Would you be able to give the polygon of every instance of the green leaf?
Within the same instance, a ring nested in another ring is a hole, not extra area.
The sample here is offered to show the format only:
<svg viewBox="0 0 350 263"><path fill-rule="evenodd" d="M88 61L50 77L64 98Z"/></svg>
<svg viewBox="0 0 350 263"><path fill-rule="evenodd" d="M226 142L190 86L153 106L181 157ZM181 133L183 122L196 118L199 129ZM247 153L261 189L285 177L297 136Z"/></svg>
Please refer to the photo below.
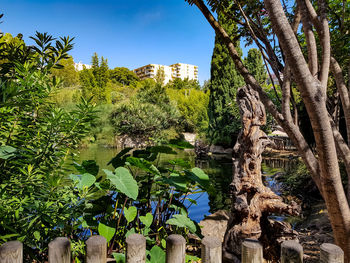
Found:
<svg viewBox="0 0 350 263"><path fill-rule="evenodd" d="M112 227L110 227L102 223L99 223L98 228L98 233L102 236L106 238L107 242L109 242L113 237L116 231L116 229Z"/></svg>
<svg viewBox="0 0 350 263"><path fill-rule="evenodd" d="M200 179L198 180L203 180L208 181L209 179L208 175L201 169L197 167L194 168L190 171Z"/></svg>
<svg viewBox="0 0 350 263"><path fill-rule="evenodd" d="M132 206L128 208L125 207L124 210L124 215L126 219L128 222L128 223L132 222L135 218L137 214L137 208L133 206Z"/></svg>
<svg viewBox="0 0 350 263"><path fill-rule="evenodd" d="M17 149L13 147L4 145L5 146L0 146L0 159L4 159L6 160L10 158L15 156L15 151L16 153Z"/></svg>
<svg viewBox="0 0 350 263"><path fill-rule="evenodd" d="M192 171L186 171L186 174L189 178L198 183L201 188L206 190L210 187L209 180L209 176L201 169L197 167L194 168L190 170Z"/></svg>
<svg viewBox="0 0 350 263"><path fill-rule="evenodd" d="M170 178L165 178L163 179L165 183L167 183L175 187L177 190L182 191L184 192L188 190L187 185L188 181L189 182L187 178L178 174L174 173L171 173L169 177Z"/></svg>
<svg viewBox="0 0 350 263"><path fill-rule="evenodd" d="M115 168L117 168L125 165L126 157L131 156L129 155L124 155L127 153L134 148L128 147L126 148L125 148L121 151L113 158L111 160L107 165L113 164L111 165Z"/></svg>
<svg viewBox="0 0 350 263"><path fill-rule="evenodd" d="M9 235L4 235L0 236L0 239L6 242L10 239L14 237L16 237L20 235L18 234L7 234Z"/></svg>
<svg viewBox="0 0 350 263"><path fill-rule="evenodd" d="M131 165L139 168L146 172L157 175L160 175L160 173L158 169L150 162L142 158L133 157L129 157L125 160Z"/></svg>
<svg viewBox="0 0 350 263"><path fill-rule="evenodd" d="M116 262L117 263L125 263L125 254L119 253L112 253L113 256Z"/></svg>
<svg viewBox="0 0 350 263"><path fill-rule="evenodd" d="M87 188L91 186L95 183L96 179L95 176L92 175L88 173L86 173L82 175L81 176L80 180L77 186L78 189L83 189L84 187L88 187Z"/></svg>
<svg viewBox="0 0 350 263"><path fill-rule="evenodd" d="M165 263L165 253L161 248L157 246L153 246L149 253L150 257L150 263Z"/></svg>
<svg viewBox="0 0 350 263"><path fill-rule="evenodd" d="M182 149L190 149L194 148L194 146L188 142L184 140L178 139L173 139L171 140L170 140L168 145L175 148Z"/></svg>
<svg viewBox="0 0 350 263"><path fill-rule="evenodd" d="M161 146L156 146L150 147L149 151L153 153L159 153L172 154L176 154L178 153L171 148L171 147L163 145L159 145Z"/></svg>
<svg viewBox="0 0 350 263"><path fill-rule="evenodd" d="M33 234L35 238L35 239L39 241L41 236L39 231L35 231Z"/></svg>
<svg viewBox="0 0 350 263"><path fill-rule="evenodd" d="M125 237L126 239L129 235L133 234L137 233L136 232L135 228L131 228L133 229L128 230L126 234L125 233Z"/></svg>
<svg viewBox="0 0 350 263"><path fill-rule="evenodd" d="M79 176L78 176L74 174L70 174L69 176L71 180L75 183L79 183L80 181L80 180Z"/></svg>
<svg viewBox="0 0 350 263"><path fill-rule="evenodd" d="M134 200L136 200L138 195L138 186L136 181L132 176L129 171L129 170L123 167L118 167L115 171L114 173L110 171L105 169L103 170L106 174L111 183L116 187L118 191L126 195Z"/></svg>
<svg viewBox="0 0 350 263"><path fill-rule="evenodd" d="M185 262L188 263L197 262L201 259L199 258L198 257L186 254L185 257Z"/></svg>
<svg viewBox="0 0 350 263"><path fill-rule="evenodd" d="M141 216L139 217L141 222L147 227L150 227L153 221L153 215L151 213L147 213L146 216Z"/></svg>
<svg viewBox="0 0 350 263"><path fill-rule="evenodd" d="M191 166L191 164L187 161L183 159L179 158L180 159L171 160L170 159L169 164L178 166L189 169Z"/></svg>
<svg viewBox="0 0 350 263"><path fill-rule="evenodd" d="M166 221L166 223L171 225L175 225L179 227L187 228L188 229L193 233L197 232L196 231L196 226L192 220L186 215L180 214L174 214L173 217Z"/></svg>
<svg viewBox="0 0 350 263"><path fill-rule="evenodd" d="M165 249L166 247L166 240L164 239L162 239L161 242L162 247Z"/></svg>
<svg viewBox="0 0 350 263"><path fill-rule="evenodd" d="M77 163L75 163L73 164L76 169L81 173L89 173L95 176L97 176L99 170L99 166L97 164L95 160L84 160L81 165Z"/></svg>

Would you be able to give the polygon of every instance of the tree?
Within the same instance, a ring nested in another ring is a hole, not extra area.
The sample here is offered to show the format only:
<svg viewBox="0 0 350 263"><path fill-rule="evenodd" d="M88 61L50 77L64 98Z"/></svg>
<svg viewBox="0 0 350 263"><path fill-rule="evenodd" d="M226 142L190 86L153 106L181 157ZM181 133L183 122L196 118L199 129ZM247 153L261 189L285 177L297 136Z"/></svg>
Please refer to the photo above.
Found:
<svg viewBox="0 0 350 263"><path fill-rule="evenodd" d="M53 69L52 71L52 75L59 78L63 81L63 86L66 87L70 87L75 86L79 84L79 74L77 70L75 68L73 57L69 57L68 59L62 60L60 64L64 67L60 69Z"/></svg>
<svg viewBox="0 0 350 263"><path fill-rule="evenodd" d="M200 10L213 28L226 44L237 69L252 88L259 93L260 99L266 108L295 144L312 177L324 199L327 207L336 243L344 250L346 263L350 261L350 210L349 205L350 189L348 185L348 200L347 200L339 169L339 161L343 161L348 175L350 175L350 149L337 128L336 124L327 111L327 84L330 72L334 76L345 115L346 124L348 135L350 131L350 108L349 91L343 74L345 65L338 62L333 51L335 47L330 33L329 24L338 23L335 19L329 23L328 18L333 19L327 13L334 13L324 0L318 0L316 9L310 0L296 0L296 7L292 9L287 6L283 6L279 0L250 1L249 2L237 1L233 3L217 0L207 1L212 10L225 9L225 14L241 25L241 35L246 37L250 41L256 43L278 80L282 91L282 104L280 112L264 91L260 84L243 64L235 45L226 31L216 20L206 5L203 0L188 0L191 4L195 4ZM308 114L315 139L316 148L314 152L308 145L299 128L293 121L290 102L294 94L291 85L296 85ZM298 38L298 29L301 22L304 38ZM307 49L305 54L300 47L300 41L305 41ZM269 39L275 39L276 46L272 46ZM283 79L279 76L283 72ZM346 5L345 0L342 5Z"/></svg>
<svg viewBox="0 0 350 263"><path fill-rule="evenodd" d="M255 48L253 48L248 51L248 56L244 59L244 63L247 68L252 75L253 75L260 85L266 84L267 76L265 66L264 66L260 51Z"/></svg>
<svg viewBox="0 0 350 263"><path fill-rule="evenodd" d="M224 42L222 40L219 35L216 35L214 49L211 64L211 79L209 87L210 93L208 110L209 122L209 127L208 132L211 142L217 144L222 144L228 146L232 146L238 134L240 127L239 113L236 103L235 95L238 88L245 84L244 83L243 79L237 71L235 70L233 61ZM232 19L225 18L224 14L218 11L218 19L227 32L233 37L238 29ZM238 47L239 47L239 41L232 39ZM242 55L242 52L239 48L238 52Z"/></svg>
<svg viewBox="0 0 350 263"><path fill-rule="evenodd" d="M107 89L107 84L109 80L109 74L108 61L102 57L99 60L97 53L94 53L92 60L92 68L90 69L85 68L79 72L79 76L80 82L82 86L82 92L84 97L87 98L93 96L95 101L102 102L106 102L109 95Z"/></svg>
<svg viewBox="0 0 350 263"><path fill-rule="evenodd" d="M111 80L123 85L130 86L135 86L139 80L139 79L136 74L132 71L125 67L117 67L115 68L110 70L109 73L109 77Z"/></svg>

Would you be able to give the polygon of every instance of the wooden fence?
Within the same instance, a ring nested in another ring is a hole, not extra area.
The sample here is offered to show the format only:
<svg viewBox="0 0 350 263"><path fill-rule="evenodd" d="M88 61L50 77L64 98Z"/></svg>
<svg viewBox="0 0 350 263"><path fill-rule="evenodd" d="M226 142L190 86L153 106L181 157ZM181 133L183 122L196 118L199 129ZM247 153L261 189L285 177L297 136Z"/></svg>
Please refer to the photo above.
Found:
<svg viewBox="0 0 350 263"><path fill-rule="evenodd" d="M132 234L126 240L126 263L146 263L146 240L144 236L137 234ZM101 236L91 236L86 243L86 263L107 263L107 243L105 238ZM67 238L59 237L49 243L48 256L49 263L71 263L70 241ZM186 242L184 237L177 235L170 235L166 241L166 263L185 263L185 258ZM202 263L222 263L222 250L221 243L216 237L203 237L201 244L201 255ZM3 244L0 248L0 263L23 263L23 246L21 242L17 241L13 241ZM263 263L263 249L260 243L256 240L251 240L247 239L242 244L242 263ZM303 248L297 241L284 241L281 246L281 263L299 263L303 262ZM341 248L332 244L326 243L321 245L320 250L320 263L344 263L344 254Z"/></svg>

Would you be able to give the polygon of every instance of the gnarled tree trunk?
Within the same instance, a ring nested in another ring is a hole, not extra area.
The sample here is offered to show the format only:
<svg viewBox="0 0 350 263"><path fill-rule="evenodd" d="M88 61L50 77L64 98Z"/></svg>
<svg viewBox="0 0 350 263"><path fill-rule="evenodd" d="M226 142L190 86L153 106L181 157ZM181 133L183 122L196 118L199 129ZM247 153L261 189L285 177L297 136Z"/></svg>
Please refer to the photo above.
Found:
<svg viewBox="0 0 350 263"><path fill-rule="evenodd" d="M290 237L295 237L294 232L289 228L287 224L274 222L268 219L268 215L273 213L278 214L299 214L299 208L297 204L288 205L283 203L282 199L263 184L261 173L261 168L262 154L265 148L270 142L267 135L259 128L266 123L266 115L264 106L260 101L258 93L252 89L245 86L238 90L237 97L237 102L239 106L243 126L234 149L233 168L233 178L230 188L230 193L233 200L231 211L231 216L225 236L224 245L224 256L238 262L241 254L241 244L245 238L259 239L263 242L265 255L271 260L280 253L273 253L269 248L279 247L274 245L272 235L286 234ZM270 238L265 237L268 230ZM273 233L279 231L284 233Z"/></svg>

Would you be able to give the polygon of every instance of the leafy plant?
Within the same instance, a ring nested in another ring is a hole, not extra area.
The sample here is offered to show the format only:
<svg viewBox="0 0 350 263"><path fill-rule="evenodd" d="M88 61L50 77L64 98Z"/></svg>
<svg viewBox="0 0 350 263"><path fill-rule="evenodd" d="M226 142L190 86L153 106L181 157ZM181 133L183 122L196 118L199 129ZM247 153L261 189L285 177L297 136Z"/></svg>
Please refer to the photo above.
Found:
<svg viewBox="0 0 350 263"><path fill-rule="evenodd" d="M0 166L2 172L0 181L0 244L16 238L24 243L25 253L40 262L45 261L47 247L48 243L56 237L64 234L73 237L80 232L79 227L80 223L78 219L85 204L82 200L86 198L87 189L92 185L95 178L86 174L72 182L66 174L66 168L63 164L71 151L77 148L82 138L88 134L95 117L94 105L88 100L82 100L72 111L66 111L59 108L50 100L52 93L59 87L61 82L51 75L50 71L54 68L61 68L60 60L68 58L68 53L73 47L72 38L64 37L57 40L47 33L37 33L33 39L36 45L28 46L19 38L0 37ZM74 185L78 186L76 191Z"/></svg>
<svg viewBox="0 0 350 263"><path fill-rule="evenodd" d="M165 247L165 240L170 233L179 233L186 237L188 232L201 236L200 229L197 223L191 220L188 216L187 207L183 204L186 199L190 200L189 195L194 192L210 191L209 178L200 168L190 168L190 165L183 160L175 160L162 165L159 164L160 154L177 154L170 146L161 145L147 148L142 150L124 149L113 158L110 163L115 167L114 172L104 169L104 174L100 175L92 161L84 162L82 166L76 166L82 175L71 175L72 180L76 182L75 185L78 191L87 190L84 201L88 203L83 211L83 227L104 236L109 243L109 251L115 250L123 254L125 247L125 238L131 234L136 233L143 234L146 238L149 250L148 255L148 262L163 262L164 253L160 246ZM93 168L95 174L90 176L96 177L95 183L91 180L81 189L81 181L77 181L76 178L83 179L87 172L87 168ZM112 254L122 263L123 258L120 254ZM101 190L106 195L95 195Z"/></svg>

